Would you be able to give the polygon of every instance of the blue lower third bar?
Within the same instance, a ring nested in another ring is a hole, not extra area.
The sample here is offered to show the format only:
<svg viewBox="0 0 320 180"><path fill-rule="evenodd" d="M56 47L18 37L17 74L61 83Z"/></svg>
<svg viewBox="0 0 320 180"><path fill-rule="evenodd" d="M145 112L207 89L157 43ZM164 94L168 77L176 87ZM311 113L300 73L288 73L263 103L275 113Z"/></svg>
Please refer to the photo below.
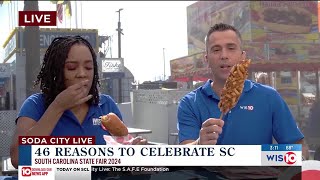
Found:
<svg viewBox="0 0 320 180"><path fill-rule="evenodd" d="M264 144L266 145L261 145L261 151L302 151L302 145L300 144Z"/></svg>
<svg viewBox="0 0 320 180"><path fill-rule="evenodd" d="M32 158L31 151L31 147L32 149L31 145L19 145L19 166L30 166L32 165L31 158Z"/></svg>

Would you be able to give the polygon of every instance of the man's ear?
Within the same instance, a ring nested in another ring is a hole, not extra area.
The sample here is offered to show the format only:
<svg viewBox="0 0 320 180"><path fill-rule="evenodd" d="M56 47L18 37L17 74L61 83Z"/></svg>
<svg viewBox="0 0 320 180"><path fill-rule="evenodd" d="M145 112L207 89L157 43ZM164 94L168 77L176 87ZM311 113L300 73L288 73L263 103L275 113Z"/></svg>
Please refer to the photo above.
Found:
<svg viewBox="0 0 320 180"><path fill-rule="evenodd" d="M208 59L207 54L205 51L204 57L204 61L206 65L206 67L209 67Z"/></svg>
<svg viewBox="0 0 320 180"><path fill-rule="evenodd" d="M205 53L204 56L204 62L208 63L207 57L207 53Z"/></svg>
<svg viewBox="0 0 320 180"><path fill-rule="evenodd" d="M244 51L242 51L241 57L244 61L246 58L246 52Z"/></svg>

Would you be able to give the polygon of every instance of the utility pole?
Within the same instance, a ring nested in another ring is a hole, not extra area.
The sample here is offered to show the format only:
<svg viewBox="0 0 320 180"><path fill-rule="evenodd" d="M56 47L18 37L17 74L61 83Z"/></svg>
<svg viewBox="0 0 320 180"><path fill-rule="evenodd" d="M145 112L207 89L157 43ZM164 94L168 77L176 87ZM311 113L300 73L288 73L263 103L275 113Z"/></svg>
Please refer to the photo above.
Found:
<svg viewBox="0 0 320 180"><path fill-rule="evenodd" d="M77 6L78 6L78 4L77 1L75 1L75 25L76 25L76 29L78 29L78 13L77 13ZM70 5L71 5L71 2L70 2ZM71 18L70 18L71 19ZM71 20L70 21L71 21Z"/></svg>
<svg viewBox="0 0 320 180"><path fill-rule="evenodd" d="M119 15L118 28L116 29L118 32L118 58L121 58L121 33L123 36L122 30L124 29L121 29L120 13L121 10L122 12L123 8L121 8L117 11L115 12L119 13Z"/></svg>
<svg viewBox="0 0 320 180"><path fill-rule="evenodd" d="M121 58L121 34L123 35L121 27L120 14L120 12L124 9L122 8L121 8L117 11L115 12L119 13L119 15L118 28L116 29L118 32L118 58ZM118 94L119 94L118 99L118 103L122 103L122 85L121 76L118 80L118 91L119 89Z"/></svg>
<svg viewBox="0 0 320 180"><path fill-rule="evenodd" d="M316 101L319 101L320 100L320 96L319 98L320 94L319 90L320 92L319 87L319 70L317 67L315 72L316 78Z"/></svg>
<svg viewBox="0 0 320 180"><path fill-rule="evenodd" d="M163 48L163 55L164 69L164 75L163 80L164 82L166 78L165 69L165 48Z"/></svg>
<svg viewBox="0 0 320 180"><path fill-rule="evenodd" d="M26 26L25 29L23 39L24 37L24 44L26 56L25 70L26 88L26 97L30 96L31 95L40 91L39 86L35 87L33 87L35 81L37 77L37 73L41 70L40 63L40 44L39 35L40 31L39 26ZM29 1L25 0L24 3L24 11L37 11L39 10L38 1Z"/></svg>

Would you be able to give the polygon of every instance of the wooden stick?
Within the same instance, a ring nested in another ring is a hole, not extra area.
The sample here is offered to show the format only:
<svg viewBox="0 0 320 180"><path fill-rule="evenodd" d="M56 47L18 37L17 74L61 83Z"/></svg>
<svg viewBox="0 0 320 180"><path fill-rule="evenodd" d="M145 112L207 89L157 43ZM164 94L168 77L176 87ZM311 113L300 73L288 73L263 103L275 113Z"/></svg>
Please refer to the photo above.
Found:
<svg viewBox="0 0 320 180"><path fill-rule="evenodd" d="M224 113L221 113L220 118L218 119L222 119L224 115Z"/></svg>

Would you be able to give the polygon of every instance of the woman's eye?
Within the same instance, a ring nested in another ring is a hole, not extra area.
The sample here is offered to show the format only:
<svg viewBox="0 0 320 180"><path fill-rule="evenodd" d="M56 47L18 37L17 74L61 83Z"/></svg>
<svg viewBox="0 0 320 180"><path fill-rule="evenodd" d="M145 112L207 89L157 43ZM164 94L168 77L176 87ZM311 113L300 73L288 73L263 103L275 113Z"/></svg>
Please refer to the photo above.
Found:
<svg viewBox="0 0 320 180"><path fill-rule="evenodd" d="M67 70L70 70L71 71L76 69L76 67L69 66L69 68L67 65Z"/></svg>

